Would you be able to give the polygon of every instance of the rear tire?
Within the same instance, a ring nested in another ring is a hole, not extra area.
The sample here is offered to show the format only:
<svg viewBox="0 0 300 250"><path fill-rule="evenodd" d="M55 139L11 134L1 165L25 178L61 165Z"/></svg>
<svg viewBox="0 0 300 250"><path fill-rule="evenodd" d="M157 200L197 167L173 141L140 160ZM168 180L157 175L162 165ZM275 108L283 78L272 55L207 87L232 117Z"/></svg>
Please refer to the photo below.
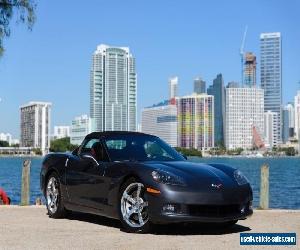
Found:
<svg viewBox="0 0 300 250"><path fill-rule="evenodd" d="M46 203L47 208L49 217L52 218L63 218L66 216L67 212L64 206L62 198L60 181L59 180L57 173L53 172L49 177L47 181L45 193Z"/></svg>
<svg viewBox="0 0 300 250"><path fill-rule="evenodd" d="M150 231L151 227L151 222L149 221L148 208L148 203L144 196L145 192L145 188L143 184L139 181L134 178L130 178L122 185L120 190L119 197L119 204L118 208L119 212L119 217L125 231L131 233L146 233Z"/></svg>

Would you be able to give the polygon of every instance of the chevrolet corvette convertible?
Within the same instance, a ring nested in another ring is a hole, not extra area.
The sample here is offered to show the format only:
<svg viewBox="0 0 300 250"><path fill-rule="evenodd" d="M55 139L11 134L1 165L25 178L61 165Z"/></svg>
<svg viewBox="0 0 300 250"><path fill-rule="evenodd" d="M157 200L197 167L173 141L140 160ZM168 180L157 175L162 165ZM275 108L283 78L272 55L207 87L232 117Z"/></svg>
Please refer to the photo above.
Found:
<svg viewBox="0 0 300 250"><path fill-rule="evenodd" d="M112 218L119 219L126 231L139 233L148 232L152 224L164 224L182 222L196 222L215 223L215 225L233 225L239 220L244 219L252 214L252 189L246 178L239 170L223 164L207 164L190 162L158 137L146 134L134 132L95 132L86 136L81 145L71 153L52 153L45 156L42 165L40 177L41 189L45 197L49 217L62 218L70 211L76 211L95 214Z"/></svg>

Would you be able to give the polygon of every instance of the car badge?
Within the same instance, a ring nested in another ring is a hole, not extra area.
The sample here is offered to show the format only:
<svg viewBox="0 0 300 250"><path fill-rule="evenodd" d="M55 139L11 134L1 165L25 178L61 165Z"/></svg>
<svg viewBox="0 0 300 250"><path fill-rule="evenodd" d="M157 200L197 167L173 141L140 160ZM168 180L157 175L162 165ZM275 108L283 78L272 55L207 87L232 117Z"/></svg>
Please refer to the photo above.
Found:
<svg viewBox="0 0 300 250"><path fill-rule="evenodd" d="M212 183L211 186L212 187L218 189L220 189L222 186L221 182L220 184L216 184Z"/></svg>

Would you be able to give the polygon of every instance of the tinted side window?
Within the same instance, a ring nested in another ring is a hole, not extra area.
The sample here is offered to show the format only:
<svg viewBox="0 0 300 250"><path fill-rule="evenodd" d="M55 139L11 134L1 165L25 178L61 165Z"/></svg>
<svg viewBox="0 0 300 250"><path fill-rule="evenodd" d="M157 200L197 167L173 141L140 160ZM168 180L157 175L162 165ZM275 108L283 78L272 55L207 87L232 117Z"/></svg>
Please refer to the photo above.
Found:
<svg viewBox="0 0 300 250"><path fill-rule="evenodd" d="M127 143L126 140L107 140L106 143L107 148L110 149L121 149L125 148Z"/></svg>
<svg viewBox="0 0 300 250"><path fill-rule="evenodd" d="M91 149L95 142L96 143L101 141L98 139L91 139L87 141L86 142L81 149L81 154L84 153L91 153Z"/></svg>

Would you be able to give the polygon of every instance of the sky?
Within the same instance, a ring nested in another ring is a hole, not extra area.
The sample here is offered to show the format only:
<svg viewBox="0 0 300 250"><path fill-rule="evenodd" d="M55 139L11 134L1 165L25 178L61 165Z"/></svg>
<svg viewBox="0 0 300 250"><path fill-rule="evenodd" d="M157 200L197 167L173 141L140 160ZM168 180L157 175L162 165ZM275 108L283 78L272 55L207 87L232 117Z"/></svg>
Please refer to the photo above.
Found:
<svg viewBox="0 0 300 250"><path fill-rule="evenodd" d="M144 0L76 1L66 0L36 1L37 5L36 13L37 19L32 31L28 31L24 25L11 22L11 36L4 41L6 51L0 62L0 132L11 133L15 139L20 136L20 118L19 107L30 101L52 101L51 128L55 125L69 125L74 117L83 114L89 114L89 96L90 72L92 55L98 45L102 43L115 46L127 46L136 59L136 64L138 79L138 118L143 108L168 98L168 78L175 75L179 77L179 95L192 93L194 77L201 76L210 85L217 74L222 73L226 84L230 81L240 81L241 69L239 52L245 27L249 26L244 49L257 54L258 68L257 76L259 84L259 37L261 32L282 32L283 76L283 104L292 101L299 87L300 75L300 17L299 13L300 1L295 0L285 1L254 0L250 1L214 0L205 1L177 0Z"/></svg>

